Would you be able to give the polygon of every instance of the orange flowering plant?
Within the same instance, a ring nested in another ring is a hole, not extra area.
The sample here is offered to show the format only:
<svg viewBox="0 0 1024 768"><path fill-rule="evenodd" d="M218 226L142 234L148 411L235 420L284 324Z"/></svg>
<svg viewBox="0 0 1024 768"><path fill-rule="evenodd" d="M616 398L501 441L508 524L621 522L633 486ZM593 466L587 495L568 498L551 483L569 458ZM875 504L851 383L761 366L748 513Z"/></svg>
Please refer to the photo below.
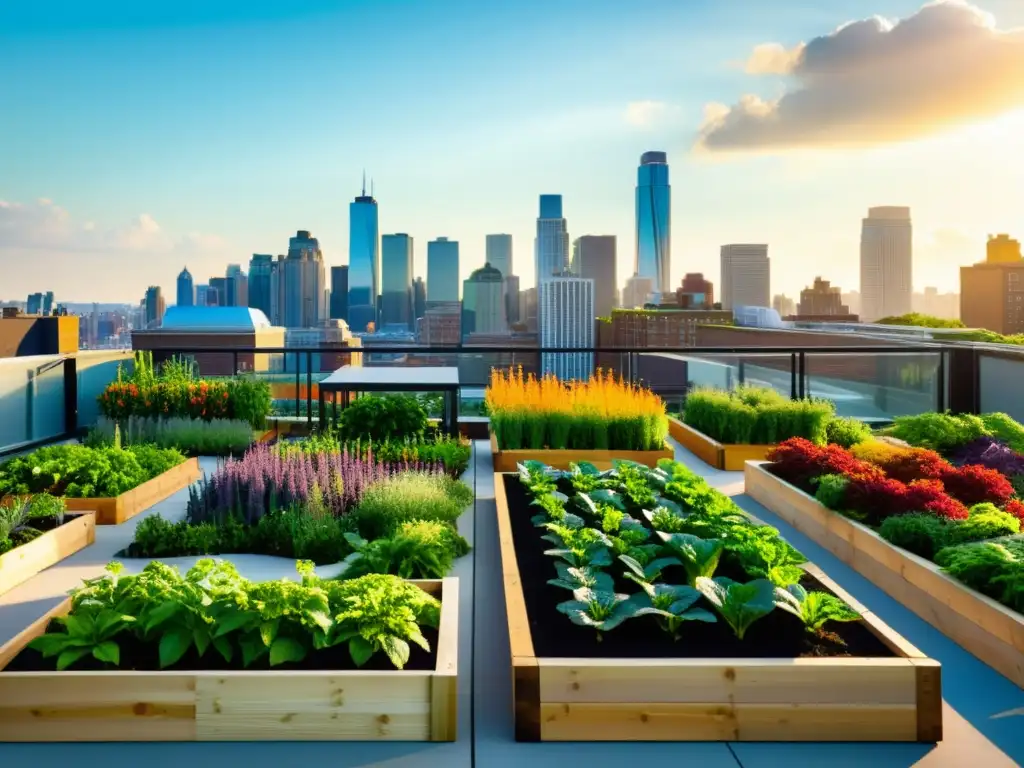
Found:
<svg viewBox="0 0 1024 768"><path fill-rule="evenodd" d="M505 370L494 369L485 396L487 410L500 450L532 449L657 450L663 446L667 435L668 425L664 402L653 392L616 377L613 373L599 371L588 380L581 382L561 381L549 373L539 379L532 375L525 376L520 368Z"/></svg>

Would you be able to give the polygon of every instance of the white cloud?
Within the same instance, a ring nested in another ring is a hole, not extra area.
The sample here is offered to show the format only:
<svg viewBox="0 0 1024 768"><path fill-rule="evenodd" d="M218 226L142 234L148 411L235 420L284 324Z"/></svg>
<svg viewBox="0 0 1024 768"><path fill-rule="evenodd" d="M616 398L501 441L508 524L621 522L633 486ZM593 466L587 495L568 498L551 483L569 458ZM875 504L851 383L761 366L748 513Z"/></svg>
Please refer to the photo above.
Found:
<svg viewBox="0 0 1024 768"><path fill-rule="evenodd" d="M650 100L643 100L629 103L624 113L624 118L630 125L643 128L650 127L669 118L678 112L678 108L665 102Z"/></svg>
<svg viewBox="0 0 1024 768"><path fill-rule="evenodd" d="M731 107L716 106L701 128L699 147L712 151L774 150L809 146L826 147L871 146L925 137L953 127L1002 115L1024 104L1024 30L999 30L992 15L962 0L941 0L925 5L914 14L897 22L876 17L845 24L833 32L788 49L774 42L757 46L745 65L749 74L787 76L793 83L779 99L770 101L746 95Z"/></svg>

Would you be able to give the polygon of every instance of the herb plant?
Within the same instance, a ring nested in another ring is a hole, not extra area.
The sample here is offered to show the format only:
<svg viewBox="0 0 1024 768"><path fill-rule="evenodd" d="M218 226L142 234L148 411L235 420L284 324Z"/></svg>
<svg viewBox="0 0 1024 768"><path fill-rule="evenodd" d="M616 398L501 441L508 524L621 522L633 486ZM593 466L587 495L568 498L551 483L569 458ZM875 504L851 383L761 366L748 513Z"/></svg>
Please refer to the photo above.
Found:
<svg viewBox="0 0 1024 768"><path fill-rule="evenodd" d="M741 641L753 623L769 614L776 607L775 586L765 579L754 580L747 583L739 583L724 577L712 578L700 577L696 580L695 587L708 601Z"/></svg>

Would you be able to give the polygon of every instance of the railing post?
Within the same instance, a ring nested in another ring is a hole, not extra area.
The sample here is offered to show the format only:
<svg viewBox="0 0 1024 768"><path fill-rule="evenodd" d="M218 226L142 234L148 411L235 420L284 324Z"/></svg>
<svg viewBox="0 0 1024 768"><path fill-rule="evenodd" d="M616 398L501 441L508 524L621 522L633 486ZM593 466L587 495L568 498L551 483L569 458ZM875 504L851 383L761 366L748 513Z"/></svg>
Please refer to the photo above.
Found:
<svg viewBox="0 0 1024 768"><path fill-rule="evenodd" d="M64 418L64 435L69 437L75 435L78 430L78 390L77 367L77 358L73 356L64 357L63 366Z"/></svg>
<svg viewBox="0 0 1024 768"><path fill-rule="evenodd" d="M806 395L806 361L805 352L802 351L798 353L798 362L799 366L798 377L798 389L799 399L805 399Z"/></svg>
<svg viewBox="0 0 1024 768"><path fill-rule="evenodd" d="M946 392L945 371L945 352L940 350L938 354L938 361L936 375L937 383L936 410L939 414L945 412L945 396Z"/></svg>
<svg viewBox="0 0 1024 768"><path fill-rule="evenodd" d="M295 353L295 392L294 396L295 414L297 419L300 415L301 369L301 363L300 354L297 350ZM286 355L284 359L288 359Z"/></svg>
<svg viewBox="0 0 1024 768"><path fill-rule="evenodd" d="M305 353L307 394L306 398L307 412L307 426L312 431L312 373L311 369L312 363L312 353L307 349ZM322 411L322 398L320 401ZM321 424L321 428L324 426Z"/></svg>
<svg viewBox="0 0 1024 768"><path fill-rule="evenodd" d="M974 348L952 348L948 350L949 360L948 368L949 374L949 396L947 406L950 412L957 414L966 414L977 413L980 406L980 362L978 350Z"/></svg>
<svg viewBox="0 0 1024 768"><path fill-rule="evenodd" d="M797 400L799 396L797 378L797 354L795 353L791 353L790 360L791 366L790 370L791 376L791 400Z"/></svg>

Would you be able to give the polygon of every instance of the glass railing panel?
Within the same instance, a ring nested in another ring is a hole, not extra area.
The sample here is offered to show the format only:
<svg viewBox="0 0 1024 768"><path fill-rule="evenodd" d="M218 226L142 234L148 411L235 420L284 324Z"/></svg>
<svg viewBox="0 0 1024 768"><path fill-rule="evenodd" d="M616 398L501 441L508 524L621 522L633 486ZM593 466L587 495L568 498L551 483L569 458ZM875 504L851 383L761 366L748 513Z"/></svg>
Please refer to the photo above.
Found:
<svg viewBox="0 0 1024 768"><path fill-rule="evenodd" d="M805 395L827 399L834 403L838 415L857 418L872 423L885 423L898 416L918 414L937 410L939 406L939 382L940 353L856 353L826 354L805 350Z"/></svg>
<svg viewBox="0 0 1024 768"><path fill-rule="evenodd" d="M97 350L79 352L76 356L76 365L78 405L78 427L89 428L95 425L100 415L98 398L110 383L117 380L119 367L125 375L130 375L133 368L134 356L130 350Z"/></svg>
<svg viewBox="0 0 1024 768"><path fill-rule="evenodd" d="M0 450L8 450L29 442L58 437L65 433L64 372L63 358L56 356L38 356L0 359Z"/></svg>
<svg viewBox="0 0 1024 768"><path fill-rule="evenodd" d="M979 358L979 404L981 413L1002 412L1007 414L1018 421L1024 422L1024 355L1019 357L986 355L982 353Z"/></svg>

